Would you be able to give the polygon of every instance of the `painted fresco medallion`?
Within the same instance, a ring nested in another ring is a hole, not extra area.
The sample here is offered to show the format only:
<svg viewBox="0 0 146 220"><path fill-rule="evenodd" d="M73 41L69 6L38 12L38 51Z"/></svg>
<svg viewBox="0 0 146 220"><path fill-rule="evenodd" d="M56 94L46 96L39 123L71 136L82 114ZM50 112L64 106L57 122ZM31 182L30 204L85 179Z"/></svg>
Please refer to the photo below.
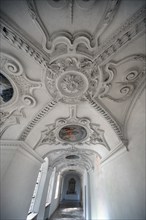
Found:
<svg viewBox="0 0 146 220"><path fill-rule="evenodd" d="M81 141L86 138L87 134L87 132L85 128L81 126L77 125L68 125L62 128L61 129L59 132L59 138L63 140L63 141L70 142L77 142Z"/></svg>
<svg viewBox="0 0 146 220"><path fill-rule="evenodd" d="M11 100L11 99L13 96L14 91L12 86L9 80L1 73L0 74L0 104L4 104Z"/></svg>

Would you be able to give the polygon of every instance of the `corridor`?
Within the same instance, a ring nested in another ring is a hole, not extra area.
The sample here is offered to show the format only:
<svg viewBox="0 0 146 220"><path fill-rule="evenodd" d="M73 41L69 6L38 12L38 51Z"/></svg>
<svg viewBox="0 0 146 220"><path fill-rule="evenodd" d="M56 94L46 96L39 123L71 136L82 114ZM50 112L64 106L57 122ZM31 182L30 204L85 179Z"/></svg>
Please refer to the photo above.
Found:
<svg viewBox="0 0 146 220"><path fill-rule="evenodd" d="M0 58L0 163L1 170L0 181L0 220L146 220L146 139L146 104L146 0L0 0L0 27L1 31Z"/></svg>
<svg viewBox="0 0 146 220"><path fill-rule="evenodd" d="M54 213L50 219L51 220L73 220L71 219L76 220L84 220L83 215L83 211L82 207L81 207L79 202L65 201L66 202L62 202L59 207Z"/></svg>

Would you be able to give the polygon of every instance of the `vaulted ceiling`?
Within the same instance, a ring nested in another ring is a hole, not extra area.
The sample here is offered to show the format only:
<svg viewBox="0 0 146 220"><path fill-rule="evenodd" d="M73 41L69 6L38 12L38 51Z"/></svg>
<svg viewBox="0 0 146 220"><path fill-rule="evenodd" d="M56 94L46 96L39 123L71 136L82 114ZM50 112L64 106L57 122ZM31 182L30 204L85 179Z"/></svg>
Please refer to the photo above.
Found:
<svg viewBox="0 0 146 220"><path fill-rule="evenodd" d="M94 168L95 163L102 162L123 148L128 149L127 124L132 108L133 104L143 90L145 85L144 75L145 67L145 0L58 0L12 0L1 0L1 68L1 83L0 87L1 115L1 140L6 140L10 142L25 143L38 153L42 158L49 157L50 166L55 167L60 171L65 172L69 170L75 170L81 173L84 169L89 170Z"/></svg>

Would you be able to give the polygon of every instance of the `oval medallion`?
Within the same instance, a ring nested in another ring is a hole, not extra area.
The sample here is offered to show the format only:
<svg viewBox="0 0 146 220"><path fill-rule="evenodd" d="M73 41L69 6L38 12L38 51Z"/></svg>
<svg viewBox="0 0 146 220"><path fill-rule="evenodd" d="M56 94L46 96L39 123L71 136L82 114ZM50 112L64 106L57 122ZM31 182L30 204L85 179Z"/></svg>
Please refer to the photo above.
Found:
<svg viewBox="0 0 146 220"><path fill-rule="evenodd" d="M85 128L81 126L77 125L68 125L64 127L59 131L59 136L63 141L70 142L78 142L86 138L87 134L87 132Z"/></svg>

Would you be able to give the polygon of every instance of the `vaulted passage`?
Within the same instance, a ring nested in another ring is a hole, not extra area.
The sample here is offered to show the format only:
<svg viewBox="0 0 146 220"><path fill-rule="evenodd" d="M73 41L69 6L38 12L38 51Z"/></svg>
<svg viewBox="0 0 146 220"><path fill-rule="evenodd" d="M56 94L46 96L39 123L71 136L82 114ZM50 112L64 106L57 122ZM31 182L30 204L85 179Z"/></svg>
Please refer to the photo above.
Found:
<svg viewBox="0 0 146 220"><path fill-rule="evenodd" d="M145 210L146 204L146 176L145 167L146 161L145 140L146 84L146 0L0 0L0 28L1 32L0 57L0 146L1 152L0 165L1 169L0 188L0 206L1 220L146 220Z"/></svg>
<svg viewBox="0 0 146 220"><path fill-rule="evenodd" d="M78 203L72 202L68 201L70 202L65 203L60 206L59 207L55 212L50 219L50 220L54 220L69 219L80 220L84 220L85 218L83 216L83 210L79 205Z"/></svg>

